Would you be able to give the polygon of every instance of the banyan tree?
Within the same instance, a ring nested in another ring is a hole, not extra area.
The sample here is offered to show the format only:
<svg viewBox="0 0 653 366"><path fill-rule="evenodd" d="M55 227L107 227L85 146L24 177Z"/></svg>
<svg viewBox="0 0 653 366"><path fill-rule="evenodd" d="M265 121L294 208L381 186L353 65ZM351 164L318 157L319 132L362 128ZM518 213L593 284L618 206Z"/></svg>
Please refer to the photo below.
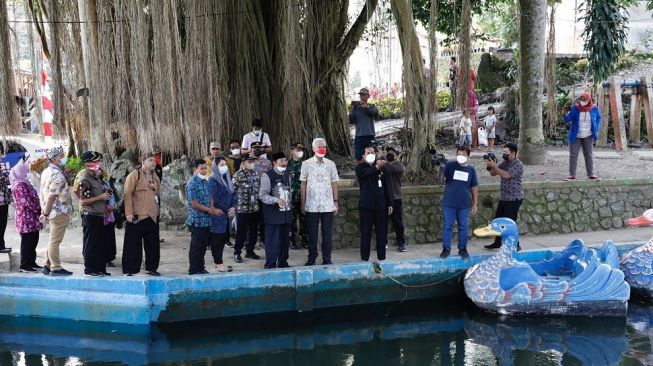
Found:
<svg viewBox="0 0 653 366"><path fill-rule="evenodd" d="M172 155L188 154L195 156L205 153L210 140L224 141L240 137L249 130L253 118L261 118L276 147L281 148L295 141L309 142L315 137L326 137L332 150L343 155L350 153L345 105L344 82L347 61L357 45L379 0L366 0L358 16L351 20L348 15L349 0L77 0L30 0L30 12L52 66L55 104L60 105L55 112L55 132L71 136L78 147L91 148L117 155L125 150L148 151L154 148ZM88 88L88 97L81 102L73 97L76 90Z"/></svg>

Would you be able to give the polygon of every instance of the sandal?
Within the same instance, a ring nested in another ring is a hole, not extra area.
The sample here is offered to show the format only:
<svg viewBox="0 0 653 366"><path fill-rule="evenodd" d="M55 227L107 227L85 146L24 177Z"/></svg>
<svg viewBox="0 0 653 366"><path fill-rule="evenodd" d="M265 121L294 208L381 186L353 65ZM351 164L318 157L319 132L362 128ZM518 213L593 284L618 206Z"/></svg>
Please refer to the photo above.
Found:
<svg viewBox="0 0 653 366"><path fill-rule="evenodd" d="M228 265L220 264L222 265L217 265L216 268L218 271L219 272L225 273L227 272L231 272L233 271L233 267Z"/></svg>

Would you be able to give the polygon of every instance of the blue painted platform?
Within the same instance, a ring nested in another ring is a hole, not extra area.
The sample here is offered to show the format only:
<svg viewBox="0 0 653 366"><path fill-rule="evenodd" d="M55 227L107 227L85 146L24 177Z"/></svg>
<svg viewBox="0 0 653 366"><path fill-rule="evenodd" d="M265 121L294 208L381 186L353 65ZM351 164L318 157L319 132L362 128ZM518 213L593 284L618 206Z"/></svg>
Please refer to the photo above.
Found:
<svg viewBox="0 0 653 366"><path fill-rule="evenodd" d="M19 274L0 275L0 315L35 317L129 324L163 323L293 311L301 312L356 305L464 295L462 279L467 268L491 255L473 255L468 261L453 256L445 260L432 258L374 263L357 263L272 270L258 270L249 272L192 276L95 278L30 276ZM517 259L529 262L551 258L557 249L521 252L515 255ZM620 253L630 250L644 242L618 244Z"/></svg>

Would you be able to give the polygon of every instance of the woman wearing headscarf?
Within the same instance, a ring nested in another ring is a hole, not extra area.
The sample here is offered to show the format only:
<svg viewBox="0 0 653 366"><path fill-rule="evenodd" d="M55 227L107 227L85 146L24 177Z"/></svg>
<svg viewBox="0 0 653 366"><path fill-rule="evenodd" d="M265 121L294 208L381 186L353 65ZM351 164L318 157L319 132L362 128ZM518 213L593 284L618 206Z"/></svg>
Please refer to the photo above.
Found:
<svg viewBox="0 0 653 366"><path fill-rule="evenodd" d="M218 212L218 215L211 216L210 241L209 240L212 254L216 268L220 272L231 272L233 267L223 264L223 252L225 244L229 238L229 232L231 219L235 216L238 199L233 186L232 180L227 162L224 157L216 157L212 163L212 174L209 180L209 189L215 207Z"/></svg>
<svg viewBox="0 0 653 366"><path fill-rule="evenodd" d="M21 236L20 261L20 272L29 273L37 273L42 268L36 264L36 249L39 239L39 231L44 227L39 219L41 212L41 207L37 191L31 184L27 178L28 172L28 166L21 160L15 167L11 169L10 176L11 189L16 208L15 213L15 220L16 228Z"/></svg>
<svg viewBox="0 0 653 366"><path fill-rule="evenodd" d="M597 106L593 102L592 98L589 92L583 92L576 103L574 103L569 111L564 117L564 121L569 124L568 141L570 149L569 168L569 175L565 180L572 181L576 179L576 172L579 152L582 147L588 179L593 180L598 179L594 172L592 150L593 152L593 144L598 138L598 134L601 121L601 116Z"/></svg>

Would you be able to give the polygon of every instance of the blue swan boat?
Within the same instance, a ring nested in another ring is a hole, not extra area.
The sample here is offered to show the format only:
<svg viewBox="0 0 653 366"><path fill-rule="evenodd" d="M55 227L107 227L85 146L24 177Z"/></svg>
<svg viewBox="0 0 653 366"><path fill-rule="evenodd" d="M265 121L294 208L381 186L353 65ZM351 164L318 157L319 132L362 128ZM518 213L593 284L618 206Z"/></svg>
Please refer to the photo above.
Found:
<svg viewBox="0 0 653 366"><path fill-rule="evenodd" d="M471 267L465 275L464 284L466 294L476 305L484 309L502 314L576 315L583 316L626 316L630 289L629 285L625 282L623 272L618 269L618 256L614 244L608 242L598 251L586 247L581 240L575 240L557 256L552 259L530 264L518 261L513 256L519 237L517 226L513 220L506 218L497 218L492 221L489 227L476 230L475 234L481 236L501 236L503 240L501 251L490 258Z"/></svg>
<svg viewBox="0 0 653 366"><path fill-rule="evenodd" d="M625 275L626 280L630 285L634 293L646 297L653 297L653 237L646 244L628 252L623 255L620 262L621 268ZM646 226L653 225L653 209L649 209L640 216L626 221L629 226Z"/></svg>

